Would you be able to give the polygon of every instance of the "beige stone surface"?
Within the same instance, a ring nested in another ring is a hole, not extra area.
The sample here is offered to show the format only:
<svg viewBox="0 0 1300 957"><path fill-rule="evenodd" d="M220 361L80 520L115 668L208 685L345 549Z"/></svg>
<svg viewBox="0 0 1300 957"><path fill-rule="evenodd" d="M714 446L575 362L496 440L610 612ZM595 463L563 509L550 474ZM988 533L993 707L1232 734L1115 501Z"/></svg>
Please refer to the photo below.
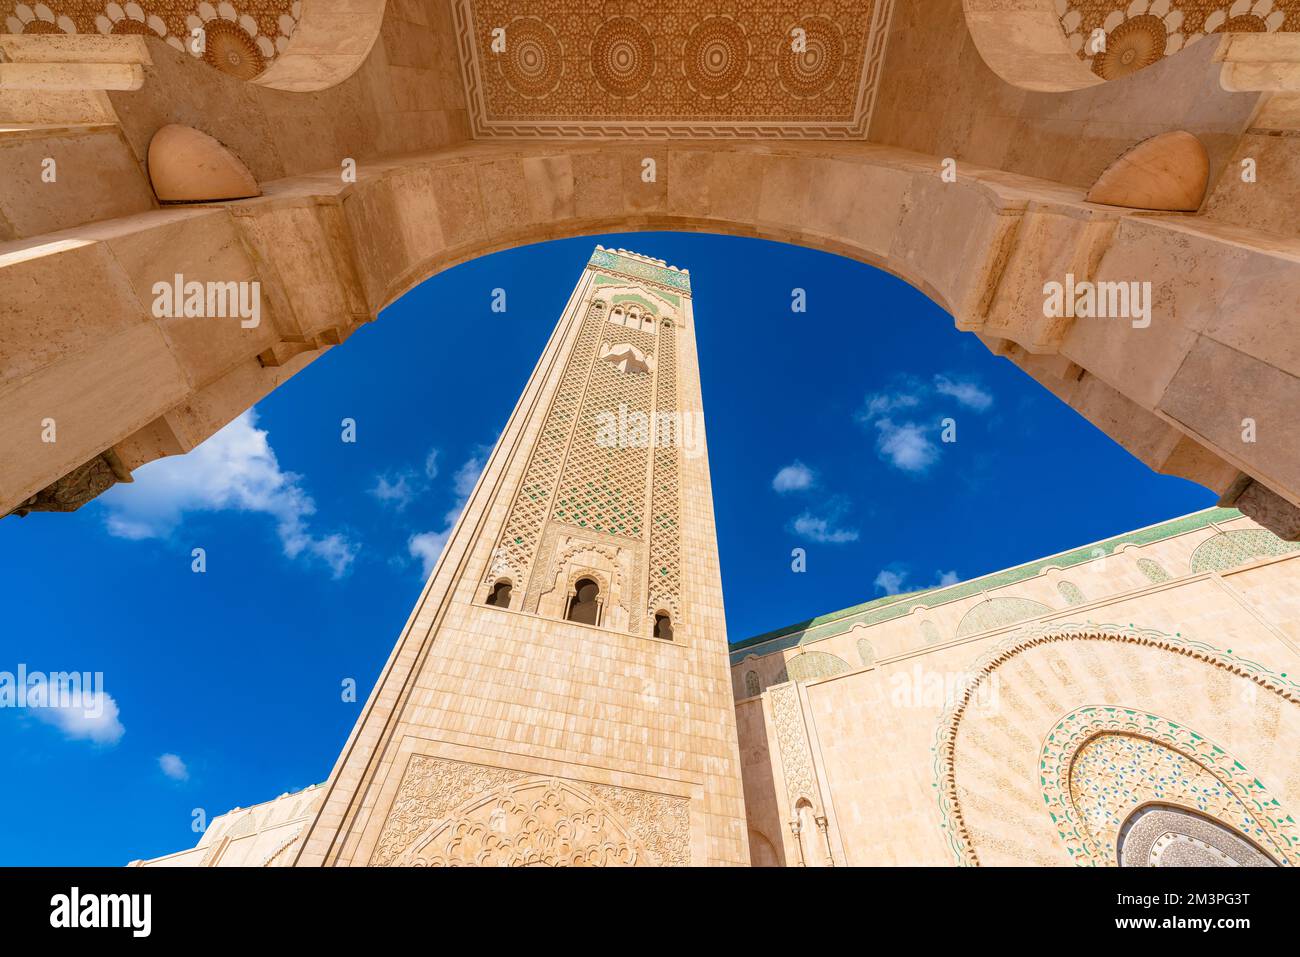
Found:
<svg viewBox="0 0 1300 957"><path fill-rule="evenodd" d="M198 130L177 124L169 124L158 130L150 141L148 157L148 170L155 195L163 202L179 202L216 201L249 198L261 194L256 181L238 157L212 137Z"/></svg>
<svg viewBox="0 0 1300 957"><path fill-rule="evenodd" d="M1269 825L1279 808L1254 803L1264 792L1288 813L1300 799L1300 762L1293 748L1300 726L1294 591L1300 555L1230 510L1212 511L1118 538L990 577L901 603L912 609L888 618L888 604L823 625L791 647L784 636L731 652L749 825L769 843L784 843L786 864L812 860L825 842L838 865L1028 865L1115 864L1118 821L1145 801L1162 800L1242 830L1277 861L1292 861L1289 824ZM1093 805L1048 786L1042 762L1080 759L1050 748L1054 727L1085 728L1074 744L1098 740L1095 735L1122 733L1121 753L1150 769L1169 748L1179 749L1189 783L1219 796L1207 804L1173 778L1160 796L1145 789L1141 776L1116 779L1084 760L1074 777L1118 795L1107 826ZM827 822L824 835L795 834L796 804L805 799ZM834 656L839 673L804 675L796 667L812 655Z"/></svg>
<svg viewBox="0 0 1300 957"><path fill-rule="evenodd" d="M699 91L720 80L664 37L644 84L597 57L567 25L557 56L584 92L567 106L530 87L555 59L543 37L535 61L485 60L471 0L309 0L289 45L256 83L211 68L155 36L20 36L0 40L0 248L0 507L6 514L97 461L128 469L193 447L431 274L499 248L618 229L700 230L786 241L851 257L898 275L1152 468L1201 483L1289 536L1300 534L1300 441L1290 419L1300 402L1296 224L1300 59L1293 33L1205 39L1132 74L1094 85L1062 19L1055 34L1044 0L893 0L833 26L854 60L776 58L762 68L809 94L774 119L748 87L721 106ZM1215 791L1209 852L1228 853L1251 811L1234 775L1170 724L1194 729L1260 778L1280 805L1296 806L1292 694L1281 673L1294 667L1293 556L1275 541L1245 564L1214 564L1265 533L1232 512L1081 561L822 636L800 656L780 647L733 662L731 696L706 458L621 455L623 477L673 470L678 534L575 531L551 505L535 530L512 536L536 448L565 431L566 362L595 348L583 373L601 388L700 411L692 309L665 265L629 254L615 285L640 284L672 334L610 322L621 341L590 341L597 269L585 272L338 765L306 839L291 845L300 863L447 863L449 826L477 835L474 860L524 862L540 837L519 807L594 822L557 863L1050 863L1118 860L1121 809L1089 805L1067 785L1074 763L1208 761L1187 780ZM1181 129L1205 147L1210 192L1196 214L1156 214L1087 201L1085 190L1139 142ZM148 143L169 123L192 127L228 146L265 192L258 198L157 209L145 178ZM1151 323L1048 314L1045 290L1065 278L1092 283L1151 283ZM154 288L175 279L258 288L262 320L252 328L219 316L158 314ZM931 673L1008 682L1004 707L989 714L949 700L898 707L894 694ZM1030 773L1056 727L1097 732L1050 756L1067 784L1036 793ZM608 600L599 628L560 620L584 570ZM507 566L523 606L506 610L483 601ZM1287 837L1261 827L1244 838L1276 858ZM671 644L648 632L658 610L675 618ZM222 860L249 864L269 849L245 842ZM555 462L589 462L572 442L543 460ZM664 515L649 491L617 500ZM1098 703L1147 715L1117 726ZM1071 824L1053 834L1041 810L1045 802ZM644 828L650 817L673 822L659 841ZM58 161L60 177L36 183L47 158ZM45 421L58 422L58 442L41 441Z"/></svg>

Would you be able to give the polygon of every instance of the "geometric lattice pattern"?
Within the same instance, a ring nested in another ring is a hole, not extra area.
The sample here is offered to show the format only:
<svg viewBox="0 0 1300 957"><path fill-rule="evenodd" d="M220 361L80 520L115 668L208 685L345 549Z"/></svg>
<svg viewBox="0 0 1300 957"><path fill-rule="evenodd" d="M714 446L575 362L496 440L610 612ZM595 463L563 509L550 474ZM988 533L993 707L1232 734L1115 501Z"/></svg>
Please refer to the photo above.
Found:
<svg viewBox="0 0 1300 957"><path fill-rule="evenodd" d="M543 526L546 520L583 390L606 323L603 304L595 303L583 319L576 344L569 358L536 444L523 481L504 527L489 573L490 580L513 574L515 587L521 587L533 559Z"/></svg>
<svg viewBox="0 0 1300 957"><path fill-rule="evenodd" d="M1109 732L1090 739L1076 754L1070 774L1070 795L1080 819L1107 861L1118 861L1117 836L1124 821L1138 806L1151 802L1166 803L1195 810L1229 824L1247 834L1262 837L1264 833L1242 802L1206 769L1188 757L1149 738Z"/></svg>
<svg viewBox="0 0 1300 957"><path fill-rule="evenodd" d="M599 272L593 277L639 287L642 291L618 293L612 306L602 298L591 303L583 317L489 567L484 584L509 577L516 587L523 610L536 612L545 590L574 548L555 553L553 545L560 536L586 543L617 564L617 550L630 556L633 580L618 586L629 632L639 635L645 616L666 610L674 626L681 625L680 455L685 432L678 394L676 330L671 320L656 317L652 297L682 298L676 293L660 292L666 285L689 292L689 275L634 255L598 249L592 258L620 277L614 280Z"/></svg>
<svg viewBox="0 0 1300 957"><path fill-rule="evenodd" d="M680 541L680 435L677 442L656 441L653 456L650 527L649 610L651 614L661 609L669 611L674 621L680 620L681 568ZM655 399L655 413L669 413L665 421L685 422L679 403L677 383L676 331L671 321L664 320L659 325L660 350Z"/></svg>
<svg viewBox="0 0 1300 957"><path fill-rule="evenodd" d="M1264 529L1243 529L1221 532L1197 547L1191 559L1191 569L1194 574L1210 571L1224 571L1260 558L1287 554L1300 549L1300 543L1286 542Z"/></svg>
<svg viewBox="0 0 1300 957"><path fill-rule="evenodd" d="M856 644L858 653L862 666L867 667L873 666L875 661L875 655L874 650L867 638L859 638Z"/></svg>
<svg viewBox="0 0 1300 957"><path fill-rule="evenodd" d="M1078 586L1071 582L1067 581L1063 581L1058 584L1058 590L1068 605L1082 604L1085 600L1084 596Z"/></svg>
<svg viewBox="0 0 1300 957"><path fill-rule="evenodd" d="M1038 602L1023 598L1004 597L987 600L978 604L969 610L961 620L956 631L956 637L962 637L977 634L1050 613L1051 609Z"/></svg>
<svg viewBox="0 0 1300 957"><path fill-rule="evenodd" d="M649 451L646 447L624 447L622 442L602 441L602 421L607 432L609 416L617 418L635 410L645 414L650 408L652 377L648 372L621 372L613 363L597 361L586 384L586 393L563 471L553 515L555 522L633 539L642 538ZM649 356L654 353L655 336L606 321L604 332L607 346L626 341Z"/></svg>
<svg viewBox="0 0 1300 957"><path fill-rule="evenodd" d="M1168 804L1205 815L1250 838L1281 862L1296 863L1300 828L1259 779L1224 750L1191 729L1136 709L1088 706L1066 715L1046 738L1040 762L1044 802L1059 835L1077 865L1118 865L1118 839L1123 824L1138 806L1154 803Z"/></svg>
<svg viewBox="0 0 1300 957"><path fill-rule="evenodd" d="M1161 565L1151 559L1142 558L1137 560L1137 566L1139 570L1151 583L1155 584L1170 580L1170 575Z"/></svg>
<svg viewBox="0 0 1300 957"><path fill-rule="evenodd" d="M454 12L471 123L476 136L538 137L753 136L805 138L864 138L884 57L891 0L750 0L745 4L700 4L685 0L625 0L603 5L584 0L455 0Z"/></svg>
<svg viewBox="0 0 1300 957"><path fill-rule="evenodd" d="M268 68L276 56L285 50L301 16L301 0L239 0L210 3L205 0L142 0L120 4L111 0L47 0L43 3L0 0L0 21L6 33L23 34L152 35L162 39L175 48L200 58L216 69L244 79L251 79ZM203 50L196 53L194 30L202 30Z"/></svg>
<svg viewBox="0 0 1300 957"><path fill-rule="evenodd" d="M773 683L780 684L791 680L800 683L819 679L850 671L849 664L837 656L829 653L814 651L805 651L791 657Z"/></svg>

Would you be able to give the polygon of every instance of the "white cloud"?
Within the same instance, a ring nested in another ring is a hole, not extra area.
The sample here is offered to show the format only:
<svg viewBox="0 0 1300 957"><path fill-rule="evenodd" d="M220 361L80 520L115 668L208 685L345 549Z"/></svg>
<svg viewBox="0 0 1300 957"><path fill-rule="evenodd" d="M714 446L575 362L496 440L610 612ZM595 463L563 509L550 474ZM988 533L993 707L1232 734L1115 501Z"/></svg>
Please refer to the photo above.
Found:
<svg viewBox="0 0 1300 957"><path fill-rule="evenodd" d="M896 467L909 472L923 473L939 458L939 449L927 435L922 427L912 422L897 424L886 417L874 423L878 431L877 446L878 452Z"/></svg>
<svg viewBox="0 0 1300 957"><path fill-rule="evenodd" d="M809 489L814 483L814 472L797 459L791 464L784 467L777 472L772 481L772 488L779 493Z"/></svg>
<svg viewBox="0 0 1300 957"><path fill-rule="evenodd" d="M125 729L119 718L119 709L115 700L104 691L83 690L78 698L70 698L62 694L50 694L50 707L28 694L29 713L43 722L58 728L67 738L75 740L89 740L97 744L114 745L122 738Z"/></svg>
<svg viewBox="0 0 1300 957"><path fill-rule="evenodd" d="M308 556L328 564L335 579L344 575L360 547L339 533L318 538L309 532L307 518L317 511L313 501L300 484L301 476L281 470L265 430L255 428L257 415L251 408L186 455L167 457L145 465L135 473L137 481L113 487L98 499L108 511L106 522L110 534L129 539L167 538L182 522L186 512L232 510L266 514L274 519L286 557Z"/></svg>
<svg viewBox="0 0 1300 957"><path fill-rule="evenodd" d="M953 398L961 407L982 413L993 406L994 397L973 379L937 373L929 385L912 377L903 377L895 391L868 395L857 415L858 422L873 425L877 431L876 447L882 458L901 470L922 475L941 458L943 450L930 436L937 428L917 423L929 420L937 421L943 413L939 411L937 397Z"/></svg>
<svg viewBox="0 0 1300 957"><path fill-rule="evenodd" d="M451 525L440 532L426 532L412 535L408 541L408 550L411 556L420 559L422 563L422 574L426 578L430 575L445 545L450 533Z"/></svg>
<svg viewBox="0 0 1300 957"><path fill-rule="evenodd" d="M892 393L878 393L868 396L858 417L869 422L899 410L915 408L920 404L920 397L912 392L896 392Z"/></svg>
<svg viewBox="0 0 1300 957"><path fill-rule="evenodd" d="M895 595L901 592L903 584L908 575L906 571L890 569L882 569L872 583L886 595Z"/></svg>
<svg viewBox="0 0 1300 957"><path fill-rule="evenodd" d="M188 780L189 776L188 768L184 762L178 755L171 753L164 753L158 759L159 765L163 773L172 780L183 781Z"/></svg>
<svg viewBox="0 0 1300 957"><path fill-rule="evenodd" d="M440 531L430 531L414 534L408 540L407 546L410 557L421 559L423 576L427 578L431 573L461 512L483 469L491 449L486 446L480 446L454 473L453 486L457 496L456 504L444 515L444 528Z"/></svg>
<svg viewBox="0 0 1300 957"><path fill-rule="evenodd" d="M439 471L438 466L439 449L433 448L426 457L424 467L425 475L430 480L437 477Z"/></svg>
<svg viewBox="0 0 1300 957"><path fill-rule="evenodd" d="M982 388L975 381L967 379L962 380L954 379L944 375L936 375L934 379L935 390L939 394L953 398L961 405L979 412L985 411L993 405L993 396Z"/></svg>
<svg viewBox="0 0 1300 957"><path fill-rule="evenodd" d="M872 584L886 595L895 595L905 590L906 582L910 574L905 564L896 564L880 571ZM945 587L956 583L960 580L955 570L936 571L936 579L933 584L920 588L911 585L907 590L922 590Z"/></svg>
<svg viewBox="0 0 1300 957"><path fill-rule="evenodd" d="M826 518L815 516L809 512L805 512L793 520L792 529L795 534L819 543L840 544L855 541L860 537L857 529L838 528L834 526L833 521Z"/></svg>
<svg viewBox="0 0 1300 957"><path fill-rule="evenodd" d="M398 472L377 475L375 485L367 492L382 504L390 504L399 512L403 511L415 498L418 493L415 471L409 469Z"/></svg>
<svg viewBox="0 0 1300 957"><path fill-rule="evenodd" d="M486 458L492 449L481 447L472 456L464 462L456 472L454 478L454 488L463 505L471 493L486 463ZM459 507L455 510L459 513Z"/></svg>

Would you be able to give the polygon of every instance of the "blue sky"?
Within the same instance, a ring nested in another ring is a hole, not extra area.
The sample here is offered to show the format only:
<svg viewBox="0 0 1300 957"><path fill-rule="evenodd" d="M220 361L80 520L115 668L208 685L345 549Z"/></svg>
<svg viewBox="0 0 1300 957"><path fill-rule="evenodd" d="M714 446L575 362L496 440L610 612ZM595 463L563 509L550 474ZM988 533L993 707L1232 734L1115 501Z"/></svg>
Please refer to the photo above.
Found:
<svg viewBox="0 0 1300 957"><path fill-rule="evenodd" d="M858 263L781 244L697 234L639 233L552 242L487 256L430 279L192 454L143 467L136 479L76 513L0 520L1 592L7 626L0 641L0 670L103 672L103 714L91 721L51 709L0 708L0 772L11 784L0 796L0 864L120 864L193 846L193 809L212 816L324 780L421 588L423 579L596 242L634 249L691 270L729 637L732 641L885 594L968 578L1214 504L1214 495L1181 479L1155 475L1021 372L954 328L948 316L902 281ZM507 312L491 312L492 289L507 290ZM356 420L356 443L341 442L342 419ZM807 551L807 572L790 570L795 547ZM794 288L806 290L807 312L791 312ZM206 552L207 572L190 571L195 547ZM342 681L356 681L358 702L342 701ZM955 420L956 442L941 441L944 418Z"/></svg>

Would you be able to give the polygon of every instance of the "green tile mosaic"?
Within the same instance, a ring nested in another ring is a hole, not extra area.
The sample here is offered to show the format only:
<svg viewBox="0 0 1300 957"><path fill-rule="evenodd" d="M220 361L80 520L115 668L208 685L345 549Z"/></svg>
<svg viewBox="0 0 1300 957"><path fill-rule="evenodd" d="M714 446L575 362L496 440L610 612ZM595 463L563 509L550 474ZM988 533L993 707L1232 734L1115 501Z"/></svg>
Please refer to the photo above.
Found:
<svg viewBox="0 0 1300 957"><path fill-rule="evenodd" d="M1032 578L1048 566L1066 568L1095 559L1099 549L1102 554L1110 554L1125 544L1144 545L1203 528L1212 523L1229 522L1242 516L1237 509L1211 508L1156 525L1131 532L948 587L886 597L797 623L731 644L731 660L733 664L750 654L768 654L796 645L803 645L839 634L858 624L872 625L908 614L916 607L928 607L977 594Z"/></svg>

